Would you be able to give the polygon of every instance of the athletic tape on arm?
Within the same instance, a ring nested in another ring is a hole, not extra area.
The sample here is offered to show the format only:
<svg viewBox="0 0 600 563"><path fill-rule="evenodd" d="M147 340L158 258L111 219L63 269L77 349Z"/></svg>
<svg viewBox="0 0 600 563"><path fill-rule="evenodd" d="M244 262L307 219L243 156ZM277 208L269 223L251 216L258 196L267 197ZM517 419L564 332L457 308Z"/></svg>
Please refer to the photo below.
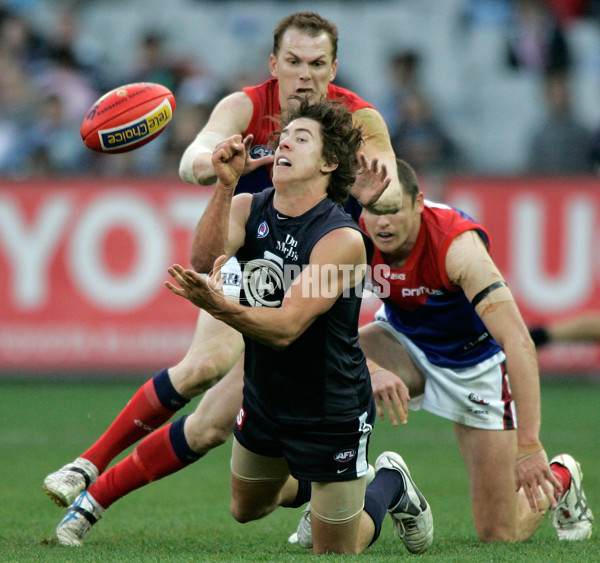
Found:
<svg viewBox="0 0 600 563"><path fill-rule="evenodd" d="M499 281L490 285L475 295L471 302L474 308L490 293L495 290L501 287L507 287L507 283L503 281Z"/></svg>
<svg viewBox="0 0 600 563"><path fill-rule="evenodd" d="M457 237L450 246L446 258L446 264L448 276L451 282L461 287L468 293L468 288L485 287L476 293L471 302L480 317L484 314L493 310L502 302L514 302L514 299L500 272L489 254L483 241L475 230L468 230Z"/></svg>

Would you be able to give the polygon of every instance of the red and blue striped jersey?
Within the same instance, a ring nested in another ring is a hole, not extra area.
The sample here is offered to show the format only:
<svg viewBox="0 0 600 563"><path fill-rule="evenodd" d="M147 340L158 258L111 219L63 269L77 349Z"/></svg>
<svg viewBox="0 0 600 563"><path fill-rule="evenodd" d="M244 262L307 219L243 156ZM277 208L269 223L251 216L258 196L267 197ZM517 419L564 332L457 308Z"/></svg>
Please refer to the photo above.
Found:
<svg viewBox="0 0 600 563"><path fill-rule="evenodd" d="M489 249L489 238L486 230L464 213L448 206L426 201L419 233L414 247L402 268L389 267L380 251L376 248L372 263L371 287L376 294L385 295L384 291L389 291L389 295L383 299L388 319L395 328L413 341L426 355L430 362L441 367L458 368L469 366L487 359L499 351L500 347L489 333L461 288L453 284L448 277L445 264L446 256L449 246L458 235L469 230L475 230ZM361 219L361 227L365 228Z"/></svg>

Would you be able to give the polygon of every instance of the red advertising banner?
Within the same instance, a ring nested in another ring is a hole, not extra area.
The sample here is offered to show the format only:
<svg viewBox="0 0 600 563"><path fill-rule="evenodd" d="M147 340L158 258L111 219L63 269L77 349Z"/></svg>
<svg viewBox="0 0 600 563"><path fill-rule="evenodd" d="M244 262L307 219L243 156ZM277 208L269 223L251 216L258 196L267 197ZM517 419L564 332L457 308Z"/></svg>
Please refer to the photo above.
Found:
<svg viewBox="0 0 600 563"><path fill-rule="evenodd" d="M163 287L169 265L176 263L188 266L192 232L210 196L210 189L188 185L178 180L108 179L79 178L20 182L4 181L0 184L0 374L109 372L117 374L160 369L181 360L191 340L198 310ZM506 276L528 324L567 318L583 311L600 310L600 179L488 179L458 178L447 183L443 200L464 210L486 226L492 237L492 255ZM587 373L600 370L600 347L591 345L560 345L541 350L540 363L543 371ZM373 296L364 302L361 323L369 321L380 302Z"/></svg>
<svg viewBox="0 0 600 563"><path fill-rule="evenodd" d="M120 370L164 367L182 358L190 342L198 312L195 307L170 293L163 284L168 277L166 268L175 262L188 266L192 232L211 192L205 188L190 186L178 180L159 181L115 179L87 179L45 180L37 182L3 182L0 186L0 363L3 371L20 372L87 370Z"/></svg>
<svg viewBox="0 0 600 563"><path fill-rule="evenodd" d="M445 185L444 202L459 208L468 213L487 228L492 240L491 252L494 259L508 281L526 322L531 325L564 319L589 311L600 311L600 178L454 178ZM600 372L600 346L588 344L561 344L540 349L539 356L541 370L548 372Z"/></svg>

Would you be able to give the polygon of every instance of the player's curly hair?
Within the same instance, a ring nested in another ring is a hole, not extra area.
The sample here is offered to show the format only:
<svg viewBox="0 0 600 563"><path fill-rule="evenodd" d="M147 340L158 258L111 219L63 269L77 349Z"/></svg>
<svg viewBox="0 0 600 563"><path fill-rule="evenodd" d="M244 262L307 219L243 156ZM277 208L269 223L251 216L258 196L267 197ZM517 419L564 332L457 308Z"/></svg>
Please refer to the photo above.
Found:
<svg viewBox="0 0 600 563"><path fill-rule="evenodd" d="M279 51L282 37L287 30L291 28L295 28L313 37L314 37L324 32L328 35L332 45L332 60L335 61L337 57L338 33L337 26L332 22L323 18L319 14L312 12L298 12L290 15L281 20L277 25L273 33L273 54L277 55Z"/></svg>
<svg viewBox="0 0 600 563"><path fill-rule="evenodd" d="M357 155L363 141L361 128L354 126L351 114L343 102L324 98L316 100L310 97L294 97L300 104L292 104L288 110L282 113L279 123L281 130L294 120L301 118L312 119L321 124L321 132L323 145L322 154L328 164L338 164L330 174L327 196L336 203L344 203L350 194L350 190L355 182L359 165ZM270 137L271 147L276 148L279 142L280 130Z"/></svg>

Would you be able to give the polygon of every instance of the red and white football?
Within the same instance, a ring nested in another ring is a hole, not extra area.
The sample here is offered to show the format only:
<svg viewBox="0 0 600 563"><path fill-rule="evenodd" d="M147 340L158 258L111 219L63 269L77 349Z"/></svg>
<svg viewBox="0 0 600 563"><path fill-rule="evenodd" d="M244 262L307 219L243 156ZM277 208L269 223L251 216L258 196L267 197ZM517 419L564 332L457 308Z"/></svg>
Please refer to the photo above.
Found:
<svg viewBox="0 0 600 563"><path fill-rule="evenodd" d="M147 143L163 132L172 119L176 106L174 95L167 87L154 83L133 83L118 87L103 95L91 106L83 120L80 132L85 145L95 151L107 153L119 153L133 150Z"/></svg>

